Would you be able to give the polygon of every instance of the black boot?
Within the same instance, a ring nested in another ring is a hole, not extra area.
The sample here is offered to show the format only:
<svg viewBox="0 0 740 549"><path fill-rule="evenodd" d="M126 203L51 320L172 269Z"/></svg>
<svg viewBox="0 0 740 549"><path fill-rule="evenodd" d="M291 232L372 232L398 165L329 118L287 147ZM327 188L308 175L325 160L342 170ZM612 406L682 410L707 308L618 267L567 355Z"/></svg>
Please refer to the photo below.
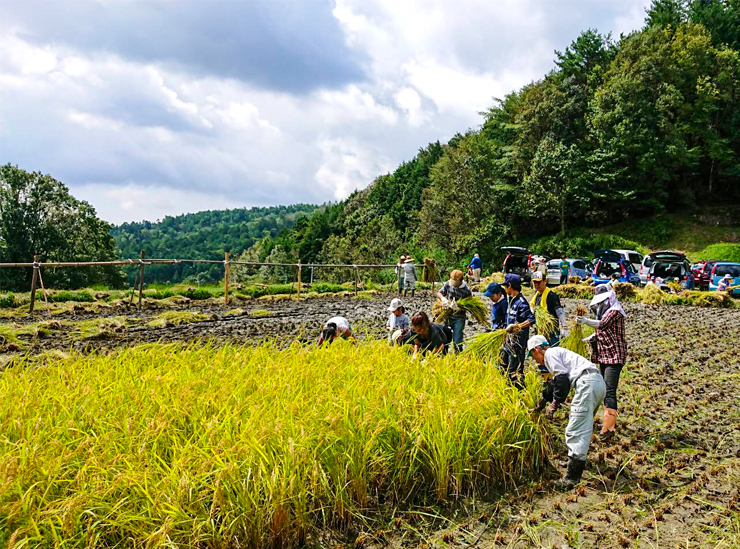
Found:
<svg viewBox="0 0 740 549"><path fill-rule="evenodd" d="M580 481L586 464L586 460L579 460L569 456L566 475L563 478L555 482L556 489L557 488L564 491L573 489Z"/></svg>
<svg viewBox="0 0 740 549"><path fill-rule="evenodd" d="M414 298L415 296L415 290L411 290L411 297Z"/></svg>
<svg viewBox="0 0 740 549"><path fill-rule="evenodd" d="M403 290L403 297L406 297L407 295L407 290Z"/></svg>

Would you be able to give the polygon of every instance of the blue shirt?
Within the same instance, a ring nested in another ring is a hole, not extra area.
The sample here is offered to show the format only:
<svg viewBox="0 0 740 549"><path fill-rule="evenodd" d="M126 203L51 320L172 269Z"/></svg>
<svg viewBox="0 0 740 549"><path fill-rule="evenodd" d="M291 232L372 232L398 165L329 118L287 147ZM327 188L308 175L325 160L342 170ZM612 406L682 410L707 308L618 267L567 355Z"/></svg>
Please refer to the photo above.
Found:
<svg viewBox="0 0 740 549"><path fill-rule="evenodd" d="M506 320L508 305L508 301L505 295L498 303L493 303L491 314L491 319L492 327L494 330L506 327Z"/></svg>
<svg viewBox="0 0 740 549"><path fill-rule="evenodd" d="M506 325L530 321L534 327L535 323L535 315L523 294L519 293L515 298L510 298L506 316ZM526 348L526 344L529 337L530 327L522 329L514 338L513 343L514 347L519 346Z"/></svg>
<svg viewBox="0 0 740 549"><path fill-rule="evenodd" d="M478 257L474 257L471 261L469 265L471 268L476 269L481 269L482 267L482 263L480 258Z"/></svg>

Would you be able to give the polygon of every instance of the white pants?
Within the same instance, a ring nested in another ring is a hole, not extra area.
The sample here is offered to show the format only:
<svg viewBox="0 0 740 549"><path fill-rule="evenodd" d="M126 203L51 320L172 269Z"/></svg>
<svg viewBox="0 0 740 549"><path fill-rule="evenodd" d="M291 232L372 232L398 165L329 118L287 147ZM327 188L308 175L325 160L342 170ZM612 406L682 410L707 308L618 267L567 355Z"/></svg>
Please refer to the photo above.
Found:
<svg viewBox="0 0 740 549"><path fill-rule="evenodd" d="M570 408L569 421L565 431L566 443L568 450L568 456L582 461L586 460L593 430L593 420L596 412L603 402L606 390L604 379L597 370L584 372L576 381L575 393Z"/></svg>
<svg viewBox="0 0 740 549"><path fill-rule="evenodd" d="M481 277L481 269L473 269L473 278L474 282L479 282Z"/></svg>

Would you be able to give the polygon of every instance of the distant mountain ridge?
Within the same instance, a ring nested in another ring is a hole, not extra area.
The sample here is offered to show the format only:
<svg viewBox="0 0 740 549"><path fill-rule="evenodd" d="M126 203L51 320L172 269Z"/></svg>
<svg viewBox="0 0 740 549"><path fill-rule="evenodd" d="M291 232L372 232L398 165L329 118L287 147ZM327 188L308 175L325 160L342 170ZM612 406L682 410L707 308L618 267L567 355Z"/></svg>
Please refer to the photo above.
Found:
<svg viewBox="0 0 740 549"><path fill-rule="evenodd" d="M299 218L309 216L325 206L298 204L297 205L213 210L167 217L155 222L148 221L125 223L113 227L111 233L117 244L120 258L139 258L140 251L145 250L148 258L196 259L223 259L226 250L235 257L261 239L277 236L281 231L292 229ZM145 272L145 283L174 283L188 281L214 282L223 276L222 268L217 265L197 265L181 264L176 265L148 266ZM127 273L129 282L133 282L134 268Z"/></svg>

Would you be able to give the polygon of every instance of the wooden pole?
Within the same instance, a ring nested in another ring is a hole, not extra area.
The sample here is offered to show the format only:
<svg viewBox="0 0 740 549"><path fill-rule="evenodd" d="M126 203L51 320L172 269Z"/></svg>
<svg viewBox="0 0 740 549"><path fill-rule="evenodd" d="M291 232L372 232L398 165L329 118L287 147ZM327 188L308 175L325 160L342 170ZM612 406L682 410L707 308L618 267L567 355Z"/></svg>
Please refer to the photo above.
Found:
<svg viewBox="0 0 740 549"><path fill-rule="evenodd" d="M142 249L140 256L142 263L140 264L139 275L139 293L138 308L140 309L142 308L143 294L144 264L143 261L146 256L146 252Z"/></svg>
<svg viewBox="0 0 740 549"><path fill-rule="evenodd" d="M224 264L225 268L224 285L224 304L228 306L229 300L229 291L230 273L229 252L225 252L225 257Z"/></svg>
<svg viewBox="0 0 740 549"><path fill-rule="evenodd" d="M356 266L354 268L354 293L356 297L358 294L358 270Z"/></svg>
<svg viewBox="0 0 740 549"><path fill-rule="evenodd" d="M297 269L297 296L300 301L301 287L301 273L302 269L301 265L301 261L299 258Z"/></svg>
<svg viewBox="0 0 740 549"><path fill-rule="evenodd" d="M48 300L41 271L39 267L38 273L38 277L42 291L42 293L44 300L47 314L50 314Z"/></svg>
<svg viewBox="0 0 740 549"><path fill-rule="evenodd" d="M29 313L33 313L35 302L35 297L37 280L39 271L38 262L38 256L34 254L34 261L32 279L30 298Z"/></svg>

